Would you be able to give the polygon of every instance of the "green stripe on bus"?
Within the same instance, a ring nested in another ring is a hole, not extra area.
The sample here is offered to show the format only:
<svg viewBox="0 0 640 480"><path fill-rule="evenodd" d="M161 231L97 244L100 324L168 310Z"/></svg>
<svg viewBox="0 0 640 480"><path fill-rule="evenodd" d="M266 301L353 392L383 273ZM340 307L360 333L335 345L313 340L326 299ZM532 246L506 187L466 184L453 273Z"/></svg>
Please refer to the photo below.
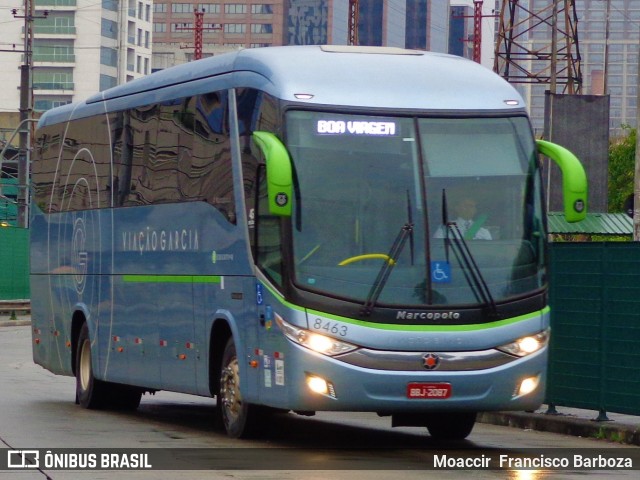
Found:
<svg viewBox="0 0 640 480"><path fill-rule="evenodd" d="M123 281L127 283L221 283L221 276L200 276L178 275L123 275Z"/></svg>
<svg viewBox="0 0 640 480"><path fill-rule="evenodd" d="M418 325L396 324L384 324L364 321L340 316L319 311L308 309L292 304L284 299L268 285L264 285L282 305L295 310L305 312L310 315L317 315L341 322L375 329L391 331L410 331L433 332L450 332L473 331L485 330L517 323L549 313L551 309L547 306L541 310L518 316L502 320L480 324L452 325Z"/></svg>
<svg viewBox="0 0 640 480"><path fill-rule="evenodd" d="M376 329L394 331L448 332L475 331L484 330L509 325L537 317L546 313L550 312L550 307L547 306L542 310L502 320L479 324L436 325L418 325L396 324L382 324L358 320L325 313L320 311L308 310L308 314L315 314L346 323Z"/></svg>

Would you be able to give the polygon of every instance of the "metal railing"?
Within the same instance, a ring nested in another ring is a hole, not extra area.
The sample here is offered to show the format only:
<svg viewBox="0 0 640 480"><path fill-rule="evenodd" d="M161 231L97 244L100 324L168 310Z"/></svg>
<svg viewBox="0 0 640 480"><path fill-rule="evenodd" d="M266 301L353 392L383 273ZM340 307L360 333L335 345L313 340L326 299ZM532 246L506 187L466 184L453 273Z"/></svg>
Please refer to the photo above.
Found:
<svg viewBox="0 0 640 480"><path fill-rule="evenodd" d="M51 53L32 53L32 60L35 62L48 62L71 63L75 63L75 54Z"/></svg>
<svg viewBox="0 0 640 480"><path fill-rule="evenodd" d="M77 6L77 0L35 0L35 7L43 7L45 6L49 7L62 6Z"/></svg>
<svg viewBox="0 0 640 480"><path fill-rule="evenodd" d="M64 35L76 35L76 26L66 26L44 25L34 25L33 30L34 34L41 34ZM22 29L24 35L24 26Z"/></svg>
<svg viewBox="0 0 640 480"><path fill-rule="evenodd" d="M74 90L74 82L43 82L33 81L33 90Z"/></svg>

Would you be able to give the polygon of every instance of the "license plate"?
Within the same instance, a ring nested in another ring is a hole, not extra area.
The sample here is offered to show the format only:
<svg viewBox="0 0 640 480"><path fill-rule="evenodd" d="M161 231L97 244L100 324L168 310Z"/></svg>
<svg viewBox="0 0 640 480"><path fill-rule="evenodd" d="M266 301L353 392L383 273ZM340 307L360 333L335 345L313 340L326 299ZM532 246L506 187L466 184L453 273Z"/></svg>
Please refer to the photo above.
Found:
<svg viewBox="0 0 640 480"><path fill-rule="evenodd" d="M407 398L412 399L446 399L450 397L452 393L452 388L450 383L410 383L407 387Z"/></svg>

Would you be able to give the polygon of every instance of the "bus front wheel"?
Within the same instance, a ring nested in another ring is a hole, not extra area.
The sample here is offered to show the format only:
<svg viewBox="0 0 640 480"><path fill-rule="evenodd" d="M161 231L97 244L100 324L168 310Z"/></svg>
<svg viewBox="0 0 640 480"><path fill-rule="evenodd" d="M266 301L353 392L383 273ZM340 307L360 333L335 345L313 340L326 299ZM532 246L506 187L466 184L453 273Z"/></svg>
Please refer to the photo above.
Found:
<svg viewBox="0 0 640 480"><path fill-rule="evenodd" d="M229 338L223 352L220 373L220 380L217 407L221 422L229 436L233 438L245 438L257 434L258 420L258 406L245 402L242 396L240 381L240 368L233 338Z"/></svg>
<svg viewBox="0 0 640 480"><path fill-rule="evenodd" d="M464 439L471 433L476 421L476 412L453 412L443 413L445 412L431 415L427 420L426 425L431 436L437 439L448 440L460 440Z"/></svg>

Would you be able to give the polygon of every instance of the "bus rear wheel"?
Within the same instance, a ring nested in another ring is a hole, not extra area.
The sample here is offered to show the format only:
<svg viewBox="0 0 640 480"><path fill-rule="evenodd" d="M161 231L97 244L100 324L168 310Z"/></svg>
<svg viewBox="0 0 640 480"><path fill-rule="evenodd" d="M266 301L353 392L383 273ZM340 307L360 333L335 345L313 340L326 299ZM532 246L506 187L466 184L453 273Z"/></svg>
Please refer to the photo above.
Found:
<svg viewBox="0 0 640 480"><path fill-rule="evenodd" d="M228 435L233 438L246 438L257 434L259 429L258 414L258 406L247 403L242 397L240 381L240 369L235 346L233 338L229 338L223 352L219 379L220 377L219 391L217 401L217 409L220 420Z"/></svg>
<svg viewBox="0 0 640 480"><path fill-rule="evenodd" d="M83 408L92 409L112 408L124 410L136 410L140 403L142 391L133 387L105 382L94 378L91 355L91 343L87 326L85 322L81 328L77 343L76 358L76 403L80 404Z"/></svg>
<svg viewBox="0 0 640 480"><path fill-rule="evenodd" d="M76 402L84 408L91 409L99 409L105 406L106 389L102 381L94 379L91 356L91 345L88 328L85 322L81 328L77 344L75 372L76 372Z"/></svg>
<svg viewBox="0 0 640 480"><path fill-rule="evenodd" d="M427 428L431 436L436 439L449 440L460 440L464 439L471 433L476 421L476 412L444 412L430 415L426 423Z"/></svg>

